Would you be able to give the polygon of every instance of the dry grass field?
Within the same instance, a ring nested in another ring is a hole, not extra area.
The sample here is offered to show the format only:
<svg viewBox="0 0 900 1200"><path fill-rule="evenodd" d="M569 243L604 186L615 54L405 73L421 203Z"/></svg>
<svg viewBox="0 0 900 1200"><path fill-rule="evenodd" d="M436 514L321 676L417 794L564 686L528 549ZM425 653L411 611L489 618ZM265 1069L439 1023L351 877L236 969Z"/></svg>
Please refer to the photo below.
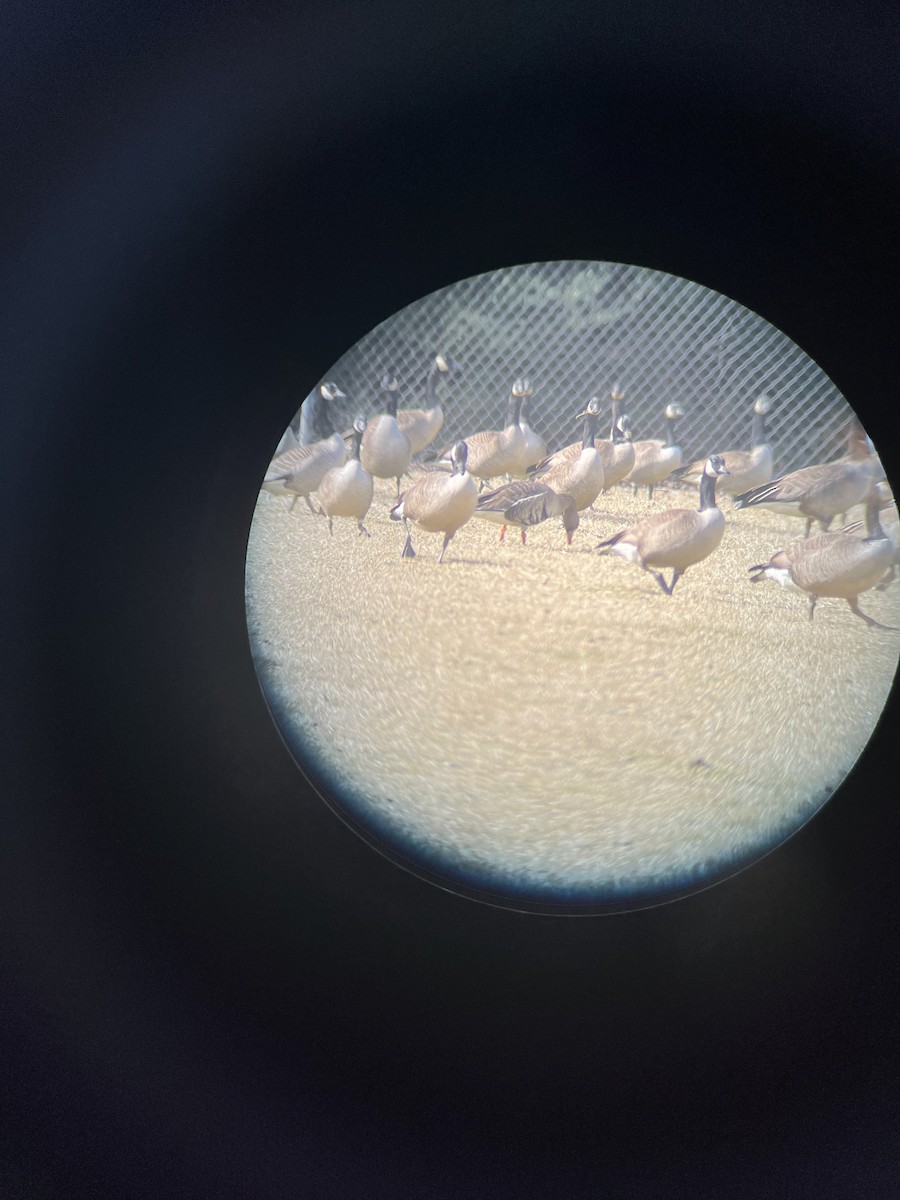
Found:
<svg viewBox="0 0 900 1200"><path fill-rule="evenodd" d="M696 490L660 489L651 504L620 487L601 497L567 546L559 520L532 529L523 547L514 528L499 545L497 525L474 519L458 533L439 567L440 537L411 528L418 558L401 560L402 526L387 518L394 485L379 480L367 523L372 538L358 537L354 522L336 521L334 535L299 502L292 513L280 497L261 493L250 536L247 565L248 621L259 672L288 740L346 787L357 817L396 848L460 878L505 893L554 900L602 893L608 897L701 881L772 846L808 819L854 764L880 716L897 665L900 634L869 628L841 600L821 599L811 624L805 597L767 581L751 586L746 570L803 533L802 522L762 511L737 512L723 499L728 524L720 549L687 572L669 598L650 575L616 557L592 553L595 544L652 510L696 506ZM861 608L884 623L900 625L900 587L865 593Z"/></svg>

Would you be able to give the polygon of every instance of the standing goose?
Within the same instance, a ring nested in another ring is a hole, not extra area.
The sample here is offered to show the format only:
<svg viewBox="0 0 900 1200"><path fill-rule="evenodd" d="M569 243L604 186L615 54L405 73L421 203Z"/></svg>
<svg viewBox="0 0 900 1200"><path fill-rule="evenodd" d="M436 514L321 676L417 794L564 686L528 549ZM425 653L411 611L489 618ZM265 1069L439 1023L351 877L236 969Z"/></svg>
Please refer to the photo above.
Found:
<svg viewBox="0 0 900 1200"><path fill-rule="evenodd" d="M357 521L359 533L370 536L363 523L372 501L374 490L373 477L360 463L360 446L367 422L360 416L354 424L348 461L341 466L330 469L323 478L315 494L319 504L319 512L328 519L329 532L333 533L333 517L353 518Z"/></svg>
<svg viewBox="0 0 900 1200"><path fill-rule="evenodd" d="M771 446L767 441L765 418L771 407L771 402L767 396L761 394L754 403L751 433L751 449L726 451L721 454L729 470L729 478L721 480L718 491L735 497L767 484L772 477L773 459ZM698 477L702 474L705 460L696 461L679 473L680 478Z"/></svg>
<svg viewBox="0 0 900 1200"><path fill-rule="evenodd" d="M554 517L561 516L566 534L567 544L571 544L573 531L579 526L579 515L572 496L558 493L536 479L516 480L480 497L474 516L502 524L499 541L503 541L507 525L516 525L520 527L522 544L526 543L526 528Z"/></svg>
<svg viewBox="0 0 900 1200"><path fill-rule="evenodd" d="M438 380L442 378L449 380L458 366L448 357L439 354L433 359L426 381L426 409L399 409L396 414L399 427L409 440L411 456L415 456L423 451L433 442L443 425L444 419L443 411L436 398L436 388Z"/></svg>
<svg viewBox="0 0 900 1200"><path fill-rule="evenodd" d="M601 455L605 476L604 492L609 490L613 485L621 482L630 472L634 465L634 450L632 442L633 435L630 416L623 411L624 390L617 384L611 391L611 427L610 438L599 443L597 448Z"/></svg>
<svg viewBox="0 0 900 1200"><path fill-rule="evenodd" d="M346 457L346 448L343 437L334 431L331 436L308 444L300 444L277 455L272 461L264 477L263 489L282 495L293 493L292 510L298 497L303 496L311 512L315 512L309 498L329 470L342 465ZM343 393L332 383L324 383L318 390L324 400L332 400L345 397Z"/></svg>
<svg viewBox="0 0 900 1200"><path fill-rule="evenodd" d="M880 498L872 488L866 502L867 537L861 538L855 534L861 522L855 522L841 531L798 540L785 549L776 553L769 562L749 567L752 583L766 577L774 579L783 585L809 594L809 620L813 619L816 602L820 596L844 598L853 612L870 626L896 632L896 627L886 626L863 613L858 607L858 595L878 584L892 564L895 551L894 543L881 527L879 518Z"/></svg>
<svg viewBox="0 0 900 1200"><path fill-rule="evenodd" d="M583 437L538 460L528 471L529 476L538 477L548 470L563 464L572 462L578 458L583 448ZM588 402L584 410L576 415L575 420L581 419L589 412L598 418L601 411L601 402L598 396L593 396Z"/></svg>
<svg viewBox="0 0 900 1200"><path fill-rule="evenodd" d="M520 412L519 424L524 438L524 447L518 467L511 474L517 479L523 479L527 477L534 465L546 457L547 453L546 441L529 424L526 417L526 408L532 392L530 387L523 400Z"/></svg>
<svg viewBox="0 0 900 1200"><path fill-rule="evenodd" d="M652 500L653 488L681 466L682 452L674 440L674 427L685 414L678 404L668 404L664 412L666 424L666 440L644 440L633 443L634 465L622 482L632 484L635 497L640 487L644 486L648 487L648 500Z"/></svg>
<svg viewBox="0 0 900 1200"><path fill-rule="evenodd" d="M599 414L589 406L577 417L584 418L582 445L577 457L558 462L542 471L536 477L540 483L558 493L571 496L577 510L583 510L591 505L603 489L605 484L603 464L595 443Z"/></svg>
<svg viewBox="0 0 900 1200"><path fill-rule="evenodd" d="M438 470L424 472L416 477L390 512L391 519L403 521L407 533L401 557L415 557L407 522L411 520L428 532L444 533L443 545L437 561L441 563L447 547L457 530L465 524L475 512L478 496L474 479L467 469L467 446L465 441L459 441L450 450L452 468L450 472Z"/></svg>
<svg viewBox="0 0 900 1200"><path fill-rule="evenodd" d="M385 411L373 417L369 420L362 438L360 460L364 469L377 478L396 479L398 497L400 492L400 477L408 469L411 453L410 440L400 427L397 418L397 409L399 382L395 377L385 374L380 385L385 394Z"/></svg>
<svg viewBox="0 0 900 1200"><path fill-rule="evenodd" d="M809 536L813 520L817 520L822 530L826 532L833 518L864 501L873 483L885 476L878 457L870 453L865 441L855 441L850 454L842 460L803 468L736 496L735 503L738 508L759 507L806 518L805 537Z"/></svg>
<svg viewBox="0 0 900 1200"><path fill-rule="evenodd" d="M524 449L525 439L519 424L519 417L522 401L531 391L529 382L525 379L517 379L513 385L507 405L506 422L503 431L484 431L476 433L466 439L468 450L468 471L480 479L482 487L486 480L499 475L509 474L518 467ZM445 459L455 451L456 445L440 456Z"/></svg>
<svg viewBox="0 0 900 1200"><path fill-rule="evenodd" d="M672 509L648 516L633 526L598 544L596 548L603 553L614 553L650 572L666 594L671 595L678 580L688 568L711 554L720 544L725 529L725 518L715 503L717 477L729 473L721 455L711 455L706 464L700 486L699 509ZM667 585L661 571L652 568L673 568L672 582Z"/></svg>

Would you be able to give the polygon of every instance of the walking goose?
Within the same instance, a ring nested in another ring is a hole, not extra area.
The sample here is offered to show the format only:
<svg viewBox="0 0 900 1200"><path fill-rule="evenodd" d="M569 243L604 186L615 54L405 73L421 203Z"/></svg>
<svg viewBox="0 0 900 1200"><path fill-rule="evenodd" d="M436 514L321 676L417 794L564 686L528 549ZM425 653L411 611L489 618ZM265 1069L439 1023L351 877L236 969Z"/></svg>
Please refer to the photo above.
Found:
<svg viewBox="0 0 900 1200"><path fill-rule="evenodd" d="M372 503L374 488L373 476L360 463L360 446L367 422L360 416L354 423L349 458L342 466L331 468L324 476L315 494L321 515L327 517L329 532L333 534L333 517L355 518L360 534L371 536L362 523Z"/></svg>
<svg viewBox="0 0 900 1200"><path fill-rule="evenodd" d="M717 479L729 472L721 455L711 455L706 463L700 485L699 510L672 509L648 516L633 526L598 544L596 548L603 553L614 553L650 572L666 594L671 595L678 580L688 568L711 554L720 544L725 528L724 516L717 506L715 496ZM652 568L673 568L672 582L667 585L661 571Z"/></svg>
<svg viewBox="0 0 900 1200"><path fill-rule="evenodd" d="M478 497L477 490L473 477L467 469L467 443L460 440L451 449L452 471L428 471L418 474L390 512L391 519L403 521L407 533L401 557L415 557L407 522L411 520L428 532L444 533L443 545L437 561L441 563L448 545L455 534L474 514Z"/></svg>
<svg viewBox="0 0 900 1200"><path fill-rule="evenodd" d="M818 521L822 530L826 532L833 518L864 501L873 483L884 478L884 471L877 456L871 453L863 440L853 443L850 454L842 460L805 467L734 497L737 508L759 507L806 518L805 537L809 536L813 520Z"/></svg>
<svg viewBox="0 0 900 1200"><path fill-rule="evenodd" d="M433 442L445 422L443 411L436 399L436 386L440 378L450 379L457 368L457 364L447 357L439 354L433 359L426 381L426 399L427 407L423 409L397 409L397 423L409 440L411 456L415 456L423 451Z"/></svg>
<svg viewBox="0 0 900 1200"><path fill-rule="evenodd" d="M327 471L344 463L346 456L346 447L343 437L334 431L330 437L307 444L300 444L277 455L272 461L264 477L263 488L268 491L283 495L293 493L292 510L298 497L303 496L311 512L315 512L309 498L310 494L316 490ZM332 400L344 397L344 393L332 383L323 383L318 390L324 400Z"/></svg>
<svg viewBox="0 0 900 1200"><path fill-rule="evenodd" d="M879 518L880 498L872 488L866 502L866 538L855 535L861 522L855 522L841 531L798 540L785 549L776 553L769 562L750 567L751 583L767 577L793 589L805 591L809 596L809 620L813 619L816 602L822 596L844 598L853 612L869 626L896 632L896 627L886 626L863 613L858 607L858 595L878 584L892 564L895 551L894 543L881 527Z"/></svg>
<svg viewBox="0 0 900 1200"><path fill-rule="evenodd" d="M532 479L516 480L480 497L474 516L502 524L499 541L503 541L507 525L516 525L520 527L522 544L526 543L526 528L554 517L561 516L566 534L567 544L571 544L573 532L579 526L579 515L572 496L558 493L539 481Z"/></svg>
<svg viewBox="0 0 900 1200"><path fill-rule="evenodd" d="M410 440L400 428L397 418L397 409L399 382L394 376L384 375L380 385L385 394L385 411L373 417L369 420L362 438L360 460L363 468L376 478L396 478L398 497L400 492L400 476L408 469L411 453Z"/></svg>
<svg viewBox="0 0 900 1200"><path fill-rule="evenodd" d="M519 424L519 415L523 399L532 391L528 379L517 379L513 384L507 405L506 422L503 431L480 431L465 439L468 449L468 471L481 480L482 486L486 480L496 476L510 473L518 467L524 449L525 439ZM440 458L452 457L455 446L444 451Z"/></svg>
<svg viewBox="0 0 900 1200"><path fill-rule="evenodd" d="M561 495L565 494L571 496L577 510L587 509L605 487L603 464L595 443L599 414L589 406L577 417L584 418L583 437L578 457L563 460L547 468L534 477L541 483Z"/></svg>
<svg viewBox="0 0 900 1200"><path fill-rule="evenodd" d="M719 483L719 492L737 496L768 483L772 476L773 462L772 450L766 439L765 418L771 407L771 402L767 396L761 394L754 403L751 433L751 449L726 451L721 453L729 470L729 477ZM678 473L680 478L700 477L706 460L700 459Z"/></svg>
<svg viewBox="0 0 900 1200"><path fill-rule="evenodd" d="M631 470L624 478L623 482L633 486L633 494L637 496L639 488L644 486L648 487L648 500L652 500L653 489L681 465L682 452L674 440L674 427L685 414L678 404L668 404L664 412L666 428L665 440L652 439L633 442L634 464Z"/></svg>

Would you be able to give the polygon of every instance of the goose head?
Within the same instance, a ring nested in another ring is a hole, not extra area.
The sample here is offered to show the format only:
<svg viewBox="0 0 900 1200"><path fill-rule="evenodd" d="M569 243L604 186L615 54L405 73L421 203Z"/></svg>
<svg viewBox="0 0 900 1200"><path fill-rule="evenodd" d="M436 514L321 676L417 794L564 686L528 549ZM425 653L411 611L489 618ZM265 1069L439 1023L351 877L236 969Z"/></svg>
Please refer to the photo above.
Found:
<svg viewBox="0 0 900 1200"><path fill-rule="evenodd" d="M625 399L625 393L624 389L620 383L615 383L612 388L610 395L613 402L619 403Z"/></svg>
<svg viewBox="0 0 900 1200"><path fill-rule="evenodd" d="M684 411L678 403L671 403L667 405L664 414L667 420L672 421L678 420L684 417Z"/></svg>
<svg viewBox="0 0 900 1200"><path fill-rule="evenodd" d="M461 440L453 445L450 452L450 459L452 466L451 475L459 474L462 475L466 473L466 468L468 449L465 441Z"/></svg>
<svg viewBox="0 0 900 1200"><path fill-rule="evenodd" d="M590 415L594 415L599 417L601 410L601 399L597 396L592 396L584 410L576 414L576 419L582 419Z"/></svg>
<svg viewBox="0 0 900 1200"><path fill-rule="evenodd" d="M531 395L533 390L529 380L524 377L517 378L512 386L512 396L523 399Z"/></svg>
<svg viewBox="0 0 900 1200"><path fill-rule="evenodd" d="M332 401L346 398L346 394L334 383L329 381L321 384L319 388L320 394L325 401Z"/></svg>
<svg viewBox="0 0 900 1200"><path fill-rule="evenodd" d="M708 476L715 477L722 475L726 475L731 473L727 467L723 456L719 454L713 454L707 460L705 464L703 473Z"/></svg>
<svg viewBox="0 0 900 1200"><path fill-rule="evenodd" d="M458 372L460 368L458 363L447 355L437 354L434 359L434 366L439 374L447 376L448 378L452 377L454 373Z"/></svg>
<svg viewBox="0 0 900 1200"><path fill-rule="evenodd" d="M771 400L767 395L761 394L757 399L753 407L753 412L758 415L765 415L771 410Z"/></svg>
<svg viewBox="0 0 900 1200"><path fill-rule="evenodd" d="M384 395L383 401L384 411L391 416L396 416L397 407L399 398L399 381L397 377L391 374L387 373L382 376L380 383L380 387Z"/></svg>
<svg viewBox="0 0 900 1200"><path fill-rule="evenodd" d="M615 425L615 435L614 440L617 442L628 441L632 441L633 437L633 431L630 417L627 413L623 413L617 419Z"/></svg>
<svg viewBox="0 0 900 1200"><path fill-rule="evenodd" d="M580 522L580 518L573 499L568 495L562 495L561 498L566 503L562 515L563 523L566 534L567 544L571 545L573 533L578 527Z"/></svg>

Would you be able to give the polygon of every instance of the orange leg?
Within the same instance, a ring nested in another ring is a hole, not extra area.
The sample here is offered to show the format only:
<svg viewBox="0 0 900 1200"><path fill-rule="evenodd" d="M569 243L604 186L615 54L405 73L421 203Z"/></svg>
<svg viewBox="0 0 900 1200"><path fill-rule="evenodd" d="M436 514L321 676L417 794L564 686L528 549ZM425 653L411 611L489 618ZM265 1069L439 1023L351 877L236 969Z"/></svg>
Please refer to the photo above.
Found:
<svg viewBox="0 0 900 1200"><path fill-rule="evenodd" d="M500 531L499 542L503 542L507 526L503 524Z"/></svg>

